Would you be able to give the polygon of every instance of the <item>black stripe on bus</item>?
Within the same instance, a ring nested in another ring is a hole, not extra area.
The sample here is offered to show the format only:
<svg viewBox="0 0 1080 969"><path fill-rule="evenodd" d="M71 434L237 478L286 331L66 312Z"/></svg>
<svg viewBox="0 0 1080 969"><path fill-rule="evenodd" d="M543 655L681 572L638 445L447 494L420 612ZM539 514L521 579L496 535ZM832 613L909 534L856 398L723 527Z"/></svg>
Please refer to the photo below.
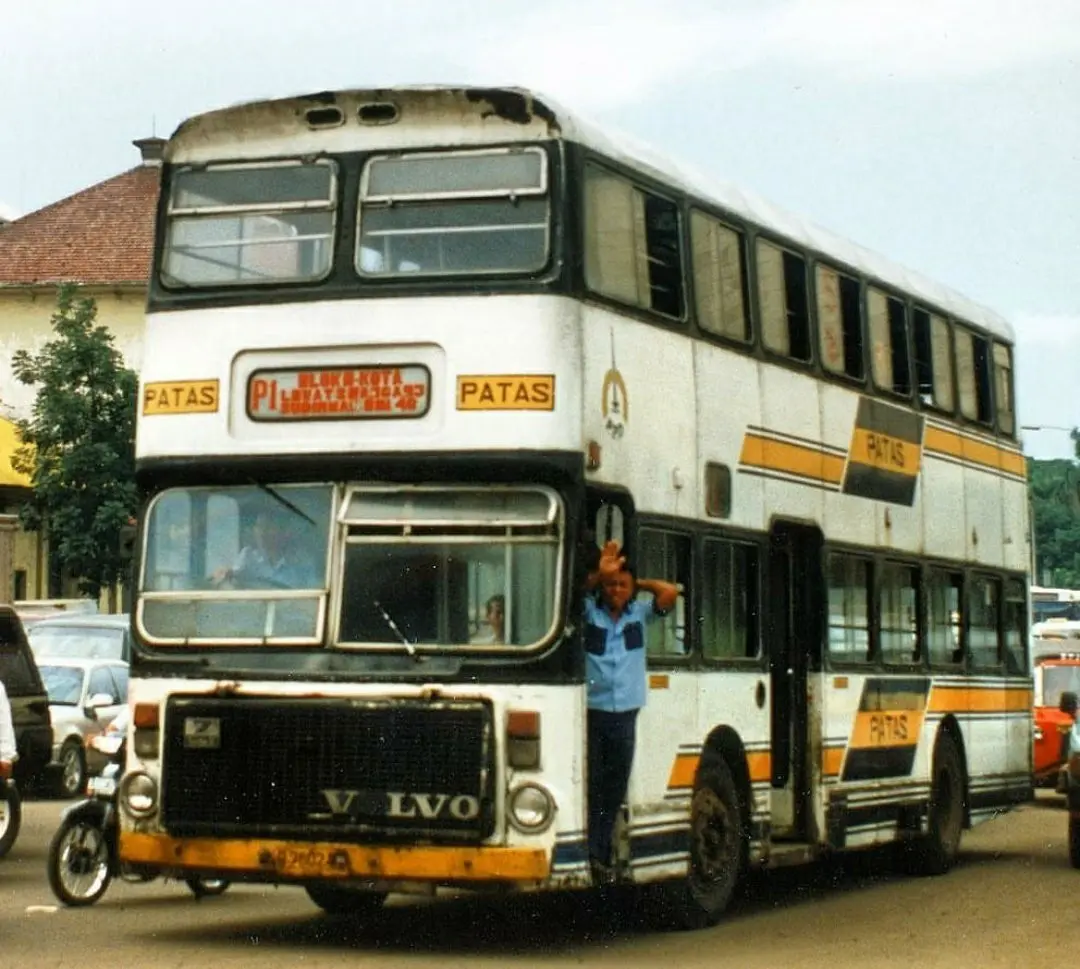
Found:
<svg viewBox="0 0 1080 969"><path fill-rule="evenodd" d="M910 775L912 771L917 745L913 743L903 745L860 748L852 748L847 751L841 781L861 781L906 776Z"/></svg>
<svg viewBox="0 0 1080 969"><path fill-rule="evenodd" d="M918 477L891 472L872 466L849 461L842 488L843 493L909 507L913 506Z"/></svg>

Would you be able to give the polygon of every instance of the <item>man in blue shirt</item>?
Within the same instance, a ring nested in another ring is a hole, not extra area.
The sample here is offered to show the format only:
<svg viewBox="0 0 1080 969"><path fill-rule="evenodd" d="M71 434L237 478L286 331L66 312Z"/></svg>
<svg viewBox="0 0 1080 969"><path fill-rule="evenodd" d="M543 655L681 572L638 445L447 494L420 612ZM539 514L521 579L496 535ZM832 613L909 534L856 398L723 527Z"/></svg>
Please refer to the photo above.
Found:
<svg viewBox="0 0 1080 969"><path fill-rule="evenodd" d="M584 605L584 636L586 655L588 726L588 834L590 861L595 879L603 885L612 881L612 838L615 821L626 794L633 759L637 712L647 701L645 623L666 613L677 602L679 586L660 580L636 579L616 541L605 544L596 570L587 576L586 591L599 588L599 597L587 596ZM640 590L652 594L652 601L642 601L635 597Z"/></svg>
<svg viewBox="0 0 1080 969"><path fill-rule="evenodd" d="M260 510L255 519L251 532L252 542L242 548L232 567L218 570L212 578L214 585L242 589L306 589L321 585L319 575L312 563L304 557L300 542L290 529L286 521L270 512Z"/></svg>

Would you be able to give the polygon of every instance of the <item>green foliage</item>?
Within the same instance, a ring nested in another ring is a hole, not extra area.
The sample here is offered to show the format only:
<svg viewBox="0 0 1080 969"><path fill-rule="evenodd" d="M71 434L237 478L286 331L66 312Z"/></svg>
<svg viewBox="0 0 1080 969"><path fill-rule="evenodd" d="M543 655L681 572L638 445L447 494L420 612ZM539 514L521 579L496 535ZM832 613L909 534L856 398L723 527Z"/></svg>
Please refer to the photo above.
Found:
<svg viewBox="0 0 1080 969"><path fill-rule="evenodd" d="M16 422L24 443L11 459L14 468L30 477L34 494L19 512L22 527L45 532L51 551L80 581L81 592L95 597L125 575L128 562L121 548L121 530L135 514L137 497L134 475L134 448L137 375L125 365L106 327L96 323L97 309L94 299L79 296L77 287L68 283L59 287L52 323L54 335L36 354L21 349L13 355L13 373L21 383L38 387L31 419Z"/></svg>
<svg viewBox="0 0 1080 969"><path fill-rule="evenodd" d="M1033 516L1037 573L1033 578L1035 584L1067 588L1080 588L1080 468L1075 461L1065 459L1045 460L1030 459L1028 463L1030 496ZM1080 460L1080 434L1074 429L1072 436Z"/></svg>

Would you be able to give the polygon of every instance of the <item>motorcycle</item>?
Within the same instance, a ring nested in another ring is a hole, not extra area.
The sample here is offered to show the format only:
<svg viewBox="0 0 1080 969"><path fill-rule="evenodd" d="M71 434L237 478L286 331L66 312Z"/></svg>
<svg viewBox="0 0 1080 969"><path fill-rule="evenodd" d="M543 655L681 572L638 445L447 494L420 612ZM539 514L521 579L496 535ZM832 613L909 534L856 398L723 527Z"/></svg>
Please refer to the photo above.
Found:
<svg viewBox="0 0 1080 969"><path fill-rule="evenodd" d="M0 858L4 857L12 848L18 835L21 824L21 797L15 782L10 778L0 778Z"/></svg>
<svg viewBox="0 0 1080 969"><path fill-rule="evenodd" d="M120 862L118 851L118 792L125 750L126 718L118 717L108 731L90 738L88 745L109 759L101 774L88 778L86 798L65 809L58 829L51 840L47 859L49 885L55 896L65 905L75 907L92 905L103 896L114 876L131 882L148 882L157 877L158 872L130 867ZM197 898L220 895L229 888L229 881L191 876L182 879Z"/></svg>

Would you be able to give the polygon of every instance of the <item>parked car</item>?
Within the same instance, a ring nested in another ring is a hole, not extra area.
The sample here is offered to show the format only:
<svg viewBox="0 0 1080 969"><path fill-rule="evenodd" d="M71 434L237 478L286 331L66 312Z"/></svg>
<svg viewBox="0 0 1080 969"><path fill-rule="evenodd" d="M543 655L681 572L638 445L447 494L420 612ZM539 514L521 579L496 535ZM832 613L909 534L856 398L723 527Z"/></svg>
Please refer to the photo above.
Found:
<svg viewBox="0 0 1080 969"><path fill-rule="evenodd" d="M83 614L58 616L37 620L27 631L30 644L38 661L53 657L121 660L129 663L131 651L130 616L126 614Z"/></svg>
<svg viewBox="0 0 1080 969"><path fill-rule="evenodd" d="M39 669L48 695L52 727L52 757L48 768L54 792L61 796L71 797L84 792L87 775L86 741L89 736L100 734L127 705L128 664L120 660L47 657L40 661Z"/></svg>
<svg viewBox="0 0 1080 969"><path fill-rule="evenodd" d="M23 625L14 608L9 605L0 605L0 676L10 700L19 758L14 767L14 780L22 788L41 780L51 757L52 741L49 700Z"/></svg>

